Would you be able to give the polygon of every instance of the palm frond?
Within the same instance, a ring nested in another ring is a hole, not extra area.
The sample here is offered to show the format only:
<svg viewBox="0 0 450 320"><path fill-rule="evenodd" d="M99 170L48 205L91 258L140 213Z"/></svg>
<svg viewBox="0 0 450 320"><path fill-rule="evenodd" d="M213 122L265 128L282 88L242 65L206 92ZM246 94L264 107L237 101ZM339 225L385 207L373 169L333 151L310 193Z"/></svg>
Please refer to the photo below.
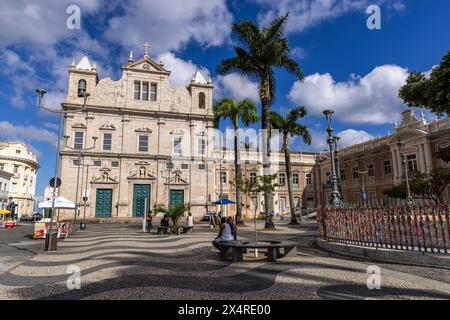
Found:
<svg viewBox="0 0 450 320"><path fill-rule="evenodd" d="M252 99L248 98L239 102L237 107L238 111L239 118L241 119L245 126L247 126L252 123L256 123L259 120L258 111L256 104Z"/></svg>

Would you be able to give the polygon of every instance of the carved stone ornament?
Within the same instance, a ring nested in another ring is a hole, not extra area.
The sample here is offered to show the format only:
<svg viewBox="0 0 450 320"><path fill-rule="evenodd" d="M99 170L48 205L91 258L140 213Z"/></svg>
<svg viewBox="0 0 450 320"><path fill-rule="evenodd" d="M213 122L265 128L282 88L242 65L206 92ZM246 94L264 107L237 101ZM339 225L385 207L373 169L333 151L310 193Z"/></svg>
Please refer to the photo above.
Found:
<svg viewBox="0 0 450 320"><path fill-rule="evenodd" d="M99 170L99 174L98 175L94 175L92 179L92 183L118 183L118 179L116 175L114 178L110 176L111 172L111 169L107 168L103 168Z"/></svg>
<svg viewBox="0 0 450 320"><path fill-rule="evenodd" d="M131 169L129 174L128 179L141 179L154 180L157 178L156 177L153 172L149 172L148 167L147 169L148 163L146 162L137 162L139 163L135 163L136 167Z"/></svg>

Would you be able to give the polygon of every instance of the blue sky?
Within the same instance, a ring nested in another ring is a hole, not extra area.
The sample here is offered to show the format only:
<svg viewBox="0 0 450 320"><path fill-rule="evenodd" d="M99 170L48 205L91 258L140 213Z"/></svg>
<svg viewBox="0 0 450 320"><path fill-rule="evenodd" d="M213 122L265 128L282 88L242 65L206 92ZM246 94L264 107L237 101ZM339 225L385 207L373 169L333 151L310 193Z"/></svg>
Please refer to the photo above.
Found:
<svg viewBox="0 0 450 320"><path fill-rule="evenodd" d="M164 1L48 0L35 1L4 0L0 4L0 57L2 64L0 72L0 140L25 140L38 155L41 166L38 178L37 194L41 195L53 172L58 118L37 110L34 88L43 87L49 91L46 101L47 105L56 108L63 99L67 88L67 71L72 59L79 60L83 51L87 51L91 60L95 60L101 77L120 78L120 65L127 62L128 53L132 49L136 58L143 56L143 42L149 41L151 57L157 60L162 57L167 68L172 71L172 82L174 86L186 84L197 67L214 81L216 97L257 98L257 87L255 83L238 75L218 76L215 72L216 64L222 59L233 55L232 45L236 41L231 34L231 24L242 19L249 19L263 26L274 17L289 11L288 35L293 57L301 66L306 78L303 83L283 71L277 71L277 99L273 108L285 114L293 106L304 104L310 113L303 122L310 127L314 145L307 147L293 140L294 147L306 150L321 151L325 147L323 109L329 107L336 110L335 128L345 145L393 132L394 121L400 121L400 113L405 107L397 96L398 89L404 82L409 70L430 71L450 47L448 32L450 28L450 2L446 0L283 0L276 1L262 0L233 1L171 0ZM81 10L81 30L69 30L66 26L67 6L77 4ZM368 30L366 7L377 3L381 9L381 30ZM426 114L431 121L434 115Z"/></svg>

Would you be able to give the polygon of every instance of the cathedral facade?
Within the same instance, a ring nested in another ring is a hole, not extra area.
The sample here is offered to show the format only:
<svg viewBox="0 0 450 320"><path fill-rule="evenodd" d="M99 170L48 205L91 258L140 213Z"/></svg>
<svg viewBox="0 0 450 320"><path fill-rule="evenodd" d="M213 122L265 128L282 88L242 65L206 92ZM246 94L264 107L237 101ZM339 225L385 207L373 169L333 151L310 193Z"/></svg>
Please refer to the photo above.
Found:
<svg viewBox="0 0 450 320"><path fill-rule="evenodd" d="M208 211L219 211L219 206L210 204L220 198L220 189L224 198L236 201L233 185L234 177L234 159L232 151L216 147L213 110L213 85L211 79L206 80L197 70L188 86L172 88L169 82L170 71L165 69L163 61L155 62L146 51L142 59L134 61L131 53L127 64L122 66L122 77L116 82L109 78L99 79L96 66L85 55L78 64L72 63L69 70L69 86L67 99L63 104L64 109L73 111L85 107L81 111L67 113L64 120L64 141L61 151L61 181L60 195L79 204L78 218L122 218L141 217L156 206L165 206L189 202L193 216L200 217ZM301 197L312 207L316 205L312 173L315 154L293 154L293 164L297 182L294 186L296 202ZM245 174L251 177L262 174L262 163L257 151L242 152L241 158ZM283 195L275 198L275 212L288 212L286 184L278 188ZM250 215L256 204L258 213L263 211L263 195L255 202L243 196L244 212ZM62 220L72 218L75 211L60 212ZM226 206L226 215L235 215L235 205ZM307 195L303 193L306 189L311 192Z"/></svg>

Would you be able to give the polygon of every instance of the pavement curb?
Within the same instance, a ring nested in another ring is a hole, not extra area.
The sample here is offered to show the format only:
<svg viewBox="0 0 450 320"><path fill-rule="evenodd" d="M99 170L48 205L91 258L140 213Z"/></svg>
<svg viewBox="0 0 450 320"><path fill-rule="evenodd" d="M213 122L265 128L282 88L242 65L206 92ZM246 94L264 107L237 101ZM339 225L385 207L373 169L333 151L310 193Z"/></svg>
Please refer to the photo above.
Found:
<svg viewBox="0 0 450 320"><path fill-rule="evenodd" d="M420 266L441 268L450 270L450 255L440 254L431 254L422 252L394 250L383 248L376 248L356 246L330 242L320 239L316 239L316 243L321 249L346 256L365 258L386 262Z"/></svg>

